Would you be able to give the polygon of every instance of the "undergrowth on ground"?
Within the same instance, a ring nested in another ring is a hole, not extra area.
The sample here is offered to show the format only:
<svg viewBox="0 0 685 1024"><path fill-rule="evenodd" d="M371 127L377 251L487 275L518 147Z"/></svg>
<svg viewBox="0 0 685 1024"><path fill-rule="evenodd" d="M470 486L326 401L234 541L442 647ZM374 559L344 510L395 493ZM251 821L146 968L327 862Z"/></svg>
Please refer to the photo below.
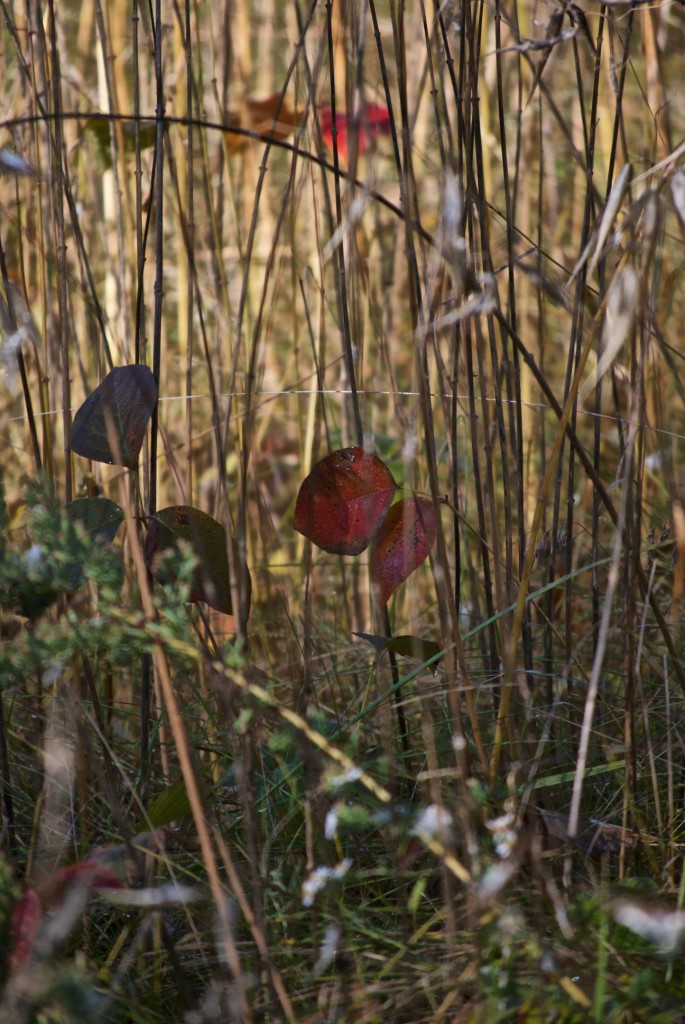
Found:
<svg viewBox="0 0 685 1024"><path fill-rule="evenodd" d="M10 1022L451 1022L684 1022L685 505L682 248L685 237L685 22L681 3L374 0L15 4L0 0L0 355L0 1020Z"/></svg>

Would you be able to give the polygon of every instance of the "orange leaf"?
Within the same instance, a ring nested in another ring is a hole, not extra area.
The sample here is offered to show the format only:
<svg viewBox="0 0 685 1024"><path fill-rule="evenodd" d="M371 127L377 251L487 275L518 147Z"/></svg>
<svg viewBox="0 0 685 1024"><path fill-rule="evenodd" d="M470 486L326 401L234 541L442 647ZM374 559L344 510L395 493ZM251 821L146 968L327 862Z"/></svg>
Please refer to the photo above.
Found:
<svg viewBox="0 0 685 1024"><path fill-rule="evenodd" d="M238 110L229 111L227 122L228 126L246 129L265 136L270 135L277 141L287 138L299 123L301 118L301 112L292 107L286 98L281 104L281 93L274 93L263 99L257 99L253 97L246 97L242 107ZM226 147L229 154L234 154L246 148L252 141L248 135L228 134L226 142Z"/></svg>

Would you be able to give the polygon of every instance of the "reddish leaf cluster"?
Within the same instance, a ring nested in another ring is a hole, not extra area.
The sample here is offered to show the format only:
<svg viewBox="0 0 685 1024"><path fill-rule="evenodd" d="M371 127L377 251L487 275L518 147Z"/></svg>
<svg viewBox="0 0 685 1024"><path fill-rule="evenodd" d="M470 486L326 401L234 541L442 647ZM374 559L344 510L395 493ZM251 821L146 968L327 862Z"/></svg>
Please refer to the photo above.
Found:
<svg viewBox="0 0 685 1024"><path fill-rule="evenodd" d="M124 895L140 880L142 867L136 854L157 855L160 851L161 830L140 833L128 842L95 848L86 860L61 867L51 874L27 886L12 908L8 965L11 971L18 971L31 960L45 916L56 915L64 906L75 889L79 889L84 904L91 891L97 890L100 896L114 901L116 893ZM173 810L184 813L184 809L177 800Z"/></svg>
<svg viewBox="0 0 685 1024"><path fill-rule="evenodd" d="M12 972L18 970L26 964L31 957L42 918L42 908L40 898L34 889L26 889L13 908L12 916L9 961L9 967Z"/></svg>
<svg viewBox="0 0 685 1024"><path fill-rule="evenodd" d="M428 499L416 497L402 499L391 507L397 486L387 466L373 454L356 447L335 451L316 464L301 486L297 499L294 520L295 529L325 551L336 554L359 554L371 544L370 567L374 590L380 603L385 604L399 584L409 576L426 558L435 540L437 524L435 506Z"/></svg>
<svg viewBox="0 0 685 1024"><path fill-rule="evenodd" d="M390 131L390 117L387 108L381 105L373 103L368 103L362 108L359 120L358 153L363 154L368 147L369 141L379 135L388 135ZM348 163L349 135L353 128L353 119L345 112L336 111L335 124L337 131L337 143L338 155L343 162ZM323 106L320 111L319 116L322 135L324 142L329 149L333 150L333 120L332 111L329 106Z"/></svg>

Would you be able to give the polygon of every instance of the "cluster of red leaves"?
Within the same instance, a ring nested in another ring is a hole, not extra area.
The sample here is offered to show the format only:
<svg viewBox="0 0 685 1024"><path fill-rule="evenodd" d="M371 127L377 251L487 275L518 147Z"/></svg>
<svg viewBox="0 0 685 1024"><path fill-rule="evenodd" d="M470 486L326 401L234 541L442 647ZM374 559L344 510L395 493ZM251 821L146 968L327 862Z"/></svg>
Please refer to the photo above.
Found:
<svg viewBox="0 0 685 1024"><path fill-rule="evenodd" d="M295 529L324 550L333 554L358 555L370 545L370 571L375 594L381 604L386 604L393 592L426 558L435 540L436 530L436 509L429 499L412 496L391 505L397 486L387 466L376 456L356 446L332 452L315 466L302 484L297 499L294 520Z"/></svg>
<svg viewBox="0 0 685 1024"><path fill-rule="evenodd" d="M381 105L373 103L368 103L361 109L359 121L358 153L363 154L367 149L370 141L380 135L390 135L390 117L387 108ZM337 146L339 158L347 164L349 156L349 137L353 127L353 120L348 113L336 111L335 124L337 131ZM333 150L333 128L334 122L330 106L324 106L320 109L319 116L322 135L324 142L329 149Z"/></svg>
<svg viewBox="0 0 685 1024"><path fill-rule="evenodd" d="M277 92L260 100L252 96L246 97L240 109L230 111L227 120L229 128L245 129L280 141L291 135L301 118L301 112ZM333 150L333 127L337 128L337 147L340 160L346 164L349 158L350 135L354 128L354 118L346 111L336 111L334 122L331 106L323 105L319 111L320 126L324 143L329 149ZM378 136L390 134L390 116L386 106L374 103L366 103L361 108L358 120L358 153L363 154L368 148L371 141ZM237 132L228 134L226 144L228 152L232 154L244 149L252 142L250 137Z"/></svg>

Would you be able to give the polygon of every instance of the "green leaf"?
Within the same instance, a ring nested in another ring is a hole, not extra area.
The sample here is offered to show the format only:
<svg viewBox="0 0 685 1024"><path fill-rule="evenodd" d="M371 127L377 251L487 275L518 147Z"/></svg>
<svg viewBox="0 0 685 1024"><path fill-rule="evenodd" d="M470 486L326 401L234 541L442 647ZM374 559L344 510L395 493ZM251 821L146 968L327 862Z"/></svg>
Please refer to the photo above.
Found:
<svg viewBox="0 0 685 1024"><path fill-rule="evenodd" d="M422 662L428 661L441 653L442 649L438 643L410 635L400 635L390 638L358 632L352 634L365 640L373 646L379 656L385 651L392 651L400 656L413 658ZM431 664L431 670L435 675L440 658Z"/></svg>
<svg viewBox="0 0 685 1024"><path fill-rule="evenodd" d="M405 657L410 657L423 662L432 659L442 651L441 646L436 642L409 635L400 635L390 639L386 645L386 649ZM439 660L431 664L431 670L435 675Z"/></svg>
<svg viewBox="0 0 685 1024"><path fill-rule="evenodd" d="M16 582L10 589L10 593L13 605L17 612L22 616L32 620L39 618L60 596L62 591L49 580L43 581L28 577L24 580Z"/></svg>
<svg viewBox="0 0 685 1024"><path fill-rule="evenodd" d="M185 781L181 779L161 792L153 802L148 811L148 817L151 827L159 828L167 825L174 821L178 821L191 812L190 804L186 788Z"/></svg>
<svg viewBox="0 0 685 1024"><path fill-rule="evenodd" d="M173 570L163 556L168 550L177 548L179 542L184 541L191 546L198 564L192 578L190 598L191 602L204 601L217 610L226 614L233 614L231 587L225 528L208 514L190 506L171 506L159 511L148 520L148 530L145 546L145 560L152 574L164 581L174 578ZM231 537L233 563L237 565L240 556L237 544ZM245 567L245 579L250 590L250 577Z"/></svg>
<svg viewBox="0 0 685 1024"><path fill-rule="evenodd" d="M124 518L124 512L115 502L103 497L84 497L68 503L65 509L68 521L73 524L80 523L89 535L92 544L111 544ZM77 589L83 582L84 576L83 559L79 556L71 562L68 572L69 587L73 590Z"/></svg>
<svg viewBox="0 0 685 1024"><path fill-rule="evenodd" d="M96 140L99 153L106 168L110 168L112 160L111 155L110 130L107 118L102 117L88 119L84 125L84 130L92 135ZM148 121L141 122L139 135L141 151L154 146L156 141L156 123ZM126 122L122 124L124 149L125 153L134 153L136 141L135 122Z"/></svg>
<svg viewBox="0 0 685 1024"><path fill-rule="evenodd" d="M112 543L120 526L124 519L124 512L118 504L104 497L85 497L69 502L66 507L66 514L71 523L81 523L93 541L102 541L106 543Z"/></svg>

